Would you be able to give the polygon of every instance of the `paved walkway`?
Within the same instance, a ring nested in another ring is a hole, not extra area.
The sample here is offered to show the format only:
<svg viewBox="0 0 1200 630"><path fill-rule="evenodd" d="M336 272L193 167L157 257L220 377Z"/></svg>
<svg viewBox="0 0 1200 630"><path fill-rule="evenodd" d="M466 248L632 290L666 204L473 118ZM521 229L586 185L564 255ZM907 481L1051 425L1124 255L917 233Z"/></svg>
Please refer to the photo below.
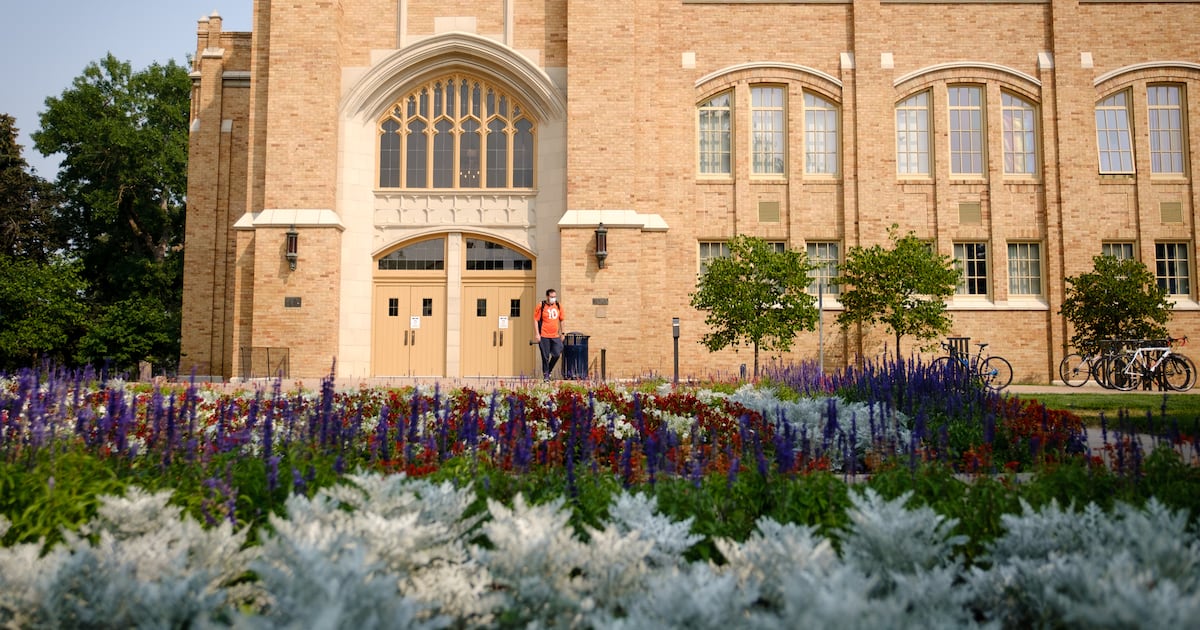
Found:
<svg viewBox="0 0 1200 630"><path fill-rule="evenodd" d="M436 385L444 390L465 387L483 390L536 385L540 380L526 377L347 377L335 379L335 387L340 390L370 387L400 388L415 385L432 387ZM1200 386L1185 392L1134 391L1126 392L1105 388L1090 382L1081 387L1070 387L1060 384L1014 384L1004 389L1003 393L1020 396L1032 394L1061 394L1082 393L1119 395L1127 393L1181 395L1200 395ZM202 386L230 391L250 389L269 389L275 386L275 379L234 379L228 382L203 383ZM282 386L286 389L321 389L324 378L298 378L294 379L283 379ZM583 383L588 381L567 381L561 383ZM629 379L614 380L609 382L627 382Z"/></svg>

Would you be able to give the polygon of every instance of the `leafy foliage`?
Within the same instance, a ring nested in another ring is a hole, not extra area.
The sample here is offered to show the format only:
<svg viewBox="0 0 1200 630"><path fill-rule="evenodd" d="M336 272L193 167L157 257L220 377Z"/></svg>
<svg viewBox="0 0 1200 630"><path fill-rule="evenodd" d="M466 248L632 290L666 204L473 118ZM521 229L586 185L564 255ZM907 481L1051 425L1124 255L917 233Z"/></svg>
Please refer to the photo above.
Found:
<svg viewBox="0 0 1200 630"><path fill-rule="evenodd" d="M840 300L844 309L838 316L838 321L844 328L854 324L884 324L895 335L896 353L899 357L901 337L910 335L922 340L932 339L950 330L951 318L947 315L945 300L953 295L960 275L950 257L938 254L912 231L900 238L897 233L897 225L892 225L888 232L893 245L888 249L879 244L868 248L857 246L850 249L835 282L843 287Z"/></svg>
<svg viewBox="0 0 1200 630"><path fill-rule="evenodd" d="M1153 499L1141 510L1119 503L1110 515L1092 503L1079 510L1053 503L1038 511L1024 503L1022 513L1004 516L1005 534L990 545L988 557L992 570L974 572L970 586L978 591L978 600L990 618L1002 619L1011 627L1173 627L1190 624L1191 616L1200 611L1200 546L1188 528L1185 513L1173 512Z"/></svg>
<svg viewBox="0 0 1200 630"><path fill-rule="evenodd" d="M190 94L191 84L185 69L171 62L137 71L110 55L88 66L60 96L47 98L40 131L31 134L38 151L63 154L57 185L63 197L56 217L66 233L60 247L82 263L82 276L89 280L88 300L92 308L91 325L78 358L84 362L112 361L119 369L132 370L140 359L168 365L177 360L182 289L182 255Z"/></svg>
<svg viewBox="0 0 1200 630"><path fill-rule="evenodd" d="M814 329L819 315L815 306L815 298L806 291L809 281L808 274L814 267L808 262L806 254L791 250L777 251L764 239L739 235L729 242L730 256L711 260L690 300L693 307L707 312L705 322L709 330L700 341L712 351L742 344L750 344L754 350L753 372L756 379L759 371L759 349L789 351L799 331Z"/></svg>
<svg viewBox="0 0 1200 630"><path fill-rule="evenodd" d="M86 322L86 304L82 297L88 285L80 276L80 264L56 257L42 265L31 259L13 258L0 253L0 369L10 370L47 360L56 364L68 363L73 356L75 346Z"/></svg>
<svg viewBox="0 0 1200 630"><path fill-rule="evenodd" d="M125 497L102 495L98 512L78 533L67 532L65 541L39 556L41 544L29 543L0 549L0 625L7 627L185 627L232 610L230 605L255 599L250 595L259 589L244 582L246 568L258 550L245 547L245 532L235 532L228 523L207 530L168 504L170 493L150 494L132 487ZM0 531L8 527L0 518Z"/></svg>
<svg viewBox="0 0 1200 630"><path fill-rule="evenodd" d="M6 114L0 114L0 369L10 369L37 364L41 360L63 363L73 359L75 345L85 320L85 304L82 297L87 285L81 278L79 265L61 253L63 239L54 212L54 193L50 185L32 173L22 155L13 118Z"/></svg>
<svg viewBox="0 0 1200 630"><path fill-rule="evenodd" d="M55 192L50 184L33 173L22 155L22 147L17 142L17 130L14 117L0 113L0 255L29 261L39 264L45 264L63 241L53 212L56 199Z"/></svg>
<svg viewBox="0 0 1200 630"><path fill-rule="evenodd" d="M1159 339L1166 336L1166 323L1170 320L1172 307L1165 288L1158 285L1154 276L1141 261L1101 255L1093 258L1093 271L1066 278L1068 286L1060 312L1072 326L1071 344L1082 352L1093 353L1100 351L1103 341L1113 339Z"/></svg>
<svg viewBox="0 0 1200 630"><path fill-rule="evenodd" d="M687 561L674 555L694 542L688 523L662 515L653 500L623 491L613 497L611 518L583 532L574 531L563 499L533 503L518 494L509 505L493 501L483 516L468 515L469 492L407 478L351 475L343 485L293 499L260 546L249 545L246 533L225 523L205 529L170 504L169 495L130 488L125 497L105 495L93 519L58 545L23 544L0 548L0 624L9 627L414 627L678 628L891 627L1187 627L1200 611L1200 542L1186 515L1152 500L1141 508L1119 502L1112 509L1022 505L1002 517L1003 531L986 545L982 563L964 563L957 519L911 503L910 492L888 500L871 488L851 491L844 526L833 537L809 525L761 518L746 537L716 539L722 561ZM0 536L9 524L0 516Z"/></svg>

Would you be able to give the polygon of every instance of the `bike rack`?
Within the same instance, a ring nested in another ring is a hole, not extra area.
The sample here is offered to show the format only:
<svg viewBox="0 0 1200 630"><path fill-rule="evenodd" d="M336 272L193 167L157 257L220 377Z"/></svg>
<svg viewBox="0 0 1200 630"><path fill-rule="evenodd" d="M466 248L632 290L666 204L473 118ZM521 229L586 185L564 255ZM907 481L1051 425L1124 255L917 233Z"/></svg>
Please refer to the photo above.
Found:
<svg viewBox="0 0 1200 630"><path fill-rule="evenodd" d="M951 355L955 357L970 357L970 346L969 348L970 337L948 337L947 340Z"/></svg>

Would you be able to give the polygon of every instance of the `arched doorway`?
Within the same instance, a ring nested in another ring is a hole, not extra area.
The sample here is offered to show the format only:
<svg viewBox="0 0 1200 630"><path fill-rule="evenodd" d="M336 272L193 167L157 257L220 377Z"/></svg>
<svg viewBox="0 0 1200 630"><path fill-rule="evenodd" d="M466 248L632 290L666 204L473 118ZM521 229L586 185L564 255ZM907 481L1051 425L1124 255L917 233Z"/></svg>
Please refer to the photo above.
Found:
<svg viewBox="0 0 1200 630"><path fill-rule="evenodd" d="M537 368L537 347L532 345L536 274L532 258L527 253L486 237L453 232L419 238L376 258L372 302L372 374L376 376L461 376L484 377L532 375Z"/></svg>

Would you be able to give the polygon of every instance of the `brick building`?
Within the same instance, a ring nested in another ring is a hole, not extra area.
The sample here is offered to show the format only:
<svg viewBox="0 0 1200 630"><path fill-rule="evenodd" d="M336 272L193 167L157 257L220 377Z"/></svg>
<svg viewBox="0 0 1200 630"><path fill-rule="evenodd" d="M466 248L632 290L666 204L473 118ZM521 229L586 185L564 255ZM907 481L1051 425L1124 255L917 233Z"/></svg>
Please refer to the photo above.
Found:
<svg viewBox="0 0 1200 630"><path fill-rule="evenodd" d="M1196 281L1197 193L1189 164L1200 143L1200 1L1118 2L1107 0L761 0L345 0L255 3L252 33L223 33L218 14L200 21L194 66L181 370L223 377L265 375L286 366L291 376L503 375L536 373L530 315L547 287L559 289L570 330L588 334L589 371L614 378L672 371L672 317L680 318L680 373L699 376L735 372L752 358L747 350L710 353L700 345L704 315L688 306L701 266L735 234L760 236L806 252L830 275L851 246L885 242L890 224L916 233L961 262L967 275L950 305L955 334L984 341L1011 361L1018 381L1049 382L1070 334L1058 313L1067 277L1089 270L1093 254L1137 257L1156 273L1177 304L1170 330L1185 335L1200 319ZM785 360L824 359L827 367L893 352L886 329L838 329L836 295L826 295L821 332L803 333ZM595 255L599 224L606 230L607 258Z"/></svg>

